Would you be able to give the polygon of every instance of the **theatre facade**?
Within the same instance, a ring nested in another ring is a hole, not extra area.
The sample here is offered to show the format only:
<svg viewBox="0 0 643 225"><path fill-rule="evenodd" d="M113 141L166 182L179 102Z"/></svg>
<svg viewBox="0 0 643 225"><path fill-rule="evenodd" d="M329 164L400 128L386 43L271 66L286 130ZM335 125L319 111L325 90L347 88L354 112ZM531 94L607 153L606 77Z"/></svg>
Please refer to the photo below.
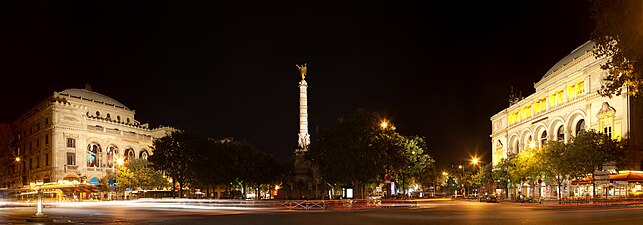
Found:
<svg viewBox="0 0 643 225"><path fill-rule="evenodd" d="M604 133L615 139L629 139L634 146L640 149L643 126L643 118L641 101L629 96L623 95L610 98L600 96L597 92L601 87L603 80L607 75L607 71L601 69L601 65L606 62L607 58L596 58L592 51L594 42L586 42L558 62L538 81L534 85L535 93L513 102L506 108L491 117L492 127L491 137L492 145L492 161L494 165L509 154L519 152L530 147L539 148L547 141L562 141L567 142L581 130L593 129ZM627 164L627 168L619 168L619 170L641 170L643 165L643 158L639 151L634 151Z"/></svg>
<svg viewBox="0 0 643 225"><path fill-rule="evenodd" d="M85 183L97 184L99 179L109 172L114 172L120 159L125 162L137 158L146 158L153 153L151 148L153 141L174 131L171 127L150 128L148 124L142 124L135 119L135 110L130 109L121 103L109 97L87 89L68 89L55 93L31 109L11 124L12 130L15 140L13 153L16 159L13 165L3 165L9 167L8 172L0 175L0 183L1 187L15 188L35 183L52 183L66 181L75 181Z"/></svg>

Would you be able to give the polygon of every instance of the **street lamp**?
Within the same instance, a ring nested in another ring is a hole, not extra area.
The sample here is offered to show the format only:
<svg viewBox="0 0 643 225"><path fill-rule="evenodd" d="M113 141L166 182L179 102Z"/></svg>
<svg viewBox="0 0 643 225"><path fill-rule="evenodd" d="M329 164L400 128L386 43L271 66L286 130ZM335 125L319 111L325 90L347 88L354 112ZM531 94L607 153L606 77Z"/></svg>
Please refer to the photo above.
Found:
<svg viewBox="0 0 643 225"><path fill-rule="evenodd" d="M477 166L479 162L479 160L477 156L475 157L473 157L471 161L471 163L475 166Z"/></svg>
<svg viewBox="0 0 643 225"><path fill-rule="evenodd" d="M124 159L122 157L116 156L115 166L116 168L115 178L118 179L118 168L123 165L124 165ZM118 191L117 193L118 188L116 188L116 198L118 201ZM117 185L116 183L115 187Z"/></svg>
<svg viewBox="0 0 643 225"><path fill-rule="evenodd" d="M534 141L532 141L529 143L529 147L533 149L533 147L534 149L536 145Z"/></svg>
<svg viewBox="0 0 643 225"><path fill-rule="evenodd" d="M388 122L386 120L382 120L380 124L380 126L382 129L386 129L388 126Z"/></svg>

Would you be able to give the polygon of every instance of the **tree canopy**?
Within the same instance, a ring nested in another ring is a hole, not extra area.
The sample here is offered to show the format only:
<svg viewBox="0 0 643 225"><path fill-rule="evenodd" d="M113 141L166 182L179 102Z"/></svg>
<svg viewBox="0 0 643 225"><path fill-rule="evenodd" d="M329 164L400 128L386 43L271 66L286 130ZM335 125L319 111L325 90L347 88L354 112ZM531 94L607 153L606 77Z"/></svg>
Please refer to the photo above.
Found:
<svg viewBox="0 0 643 225"><path fill-rule="evenodd" d="M614 95L618 96L622 94L622 87L626 88L625 94L630 95L638 95L643 89L643 79L641 71L643 67L643 1L633 0L595 0L591 11L597 25L591 35L591 40L596 43L594 50L596 57L612 57L601 67L609 72L605 80L606 82L599 91L600 95L611 97Z"/></svg>
<svg viewBox="0 0 643 225"><path fill-rule="evenodd" d="M323 179L333 183L353 185L360 190L356 193L363 195L366 184L382 181L385 174L390 174L398 179L404 186L405 181L416 180L423 183L428 183L432 181L433 158L428 154L425 139L418 136L406 137L396 132L394 126L383 126L382 122L384 118L381 114L360 109L348 116L339 118L330 129L322 133L311 144L308 156L312 161L318 164Z"/></svg>

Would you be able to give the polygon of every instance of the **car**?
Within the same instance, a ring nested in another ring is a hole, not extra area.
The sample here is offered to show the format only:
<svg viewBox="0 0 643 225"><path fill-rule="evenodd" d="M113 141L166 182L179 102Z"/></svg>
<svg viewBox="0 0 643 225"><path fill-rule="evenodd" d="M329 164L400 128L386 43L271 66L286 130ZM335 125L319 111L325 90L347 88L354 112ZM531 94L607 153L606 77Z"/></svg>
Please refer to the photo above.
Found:
<svg viewBox="0 0 643 225"><path fill-rule="evenodd" d="M498 202L497 199L498 198L494 195L490 195L486 194L487 195L482 195L479 200L481 202Z"/></svg>

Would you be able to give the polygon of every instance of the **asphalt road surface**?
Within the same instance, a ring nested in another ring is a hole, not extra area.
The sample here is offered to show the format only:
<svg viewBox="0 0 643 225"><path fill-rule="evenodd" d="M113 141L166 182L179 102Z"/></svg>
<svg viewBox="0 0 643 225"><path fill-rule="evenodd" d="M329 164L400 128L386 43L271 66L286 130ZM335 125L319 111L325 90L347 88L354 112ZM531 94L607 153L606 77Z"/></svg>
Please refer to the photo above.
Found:
<svg viewBox="0 0 643 225"><path fill-rule="evenodd" d="M367 224L371 225L418 224L490 224L494 225L513 224L544 224L548 225L561 224L571 225L578 224L643 224L643 206L553 207L531 204L501 203L487 203L464 201L436 201L417 207L372 208L327 210L290 210L278 208L222 207L181 206L160 204L140 205L105 205L101 204L74 206L61 206L53 208L45 208L44 212L54 220L53 224L207 224L228 225L283 224L338 225ZM35 207L0 207L0 224L36 224L26 222L26 218L36 213Z"/></svg>

